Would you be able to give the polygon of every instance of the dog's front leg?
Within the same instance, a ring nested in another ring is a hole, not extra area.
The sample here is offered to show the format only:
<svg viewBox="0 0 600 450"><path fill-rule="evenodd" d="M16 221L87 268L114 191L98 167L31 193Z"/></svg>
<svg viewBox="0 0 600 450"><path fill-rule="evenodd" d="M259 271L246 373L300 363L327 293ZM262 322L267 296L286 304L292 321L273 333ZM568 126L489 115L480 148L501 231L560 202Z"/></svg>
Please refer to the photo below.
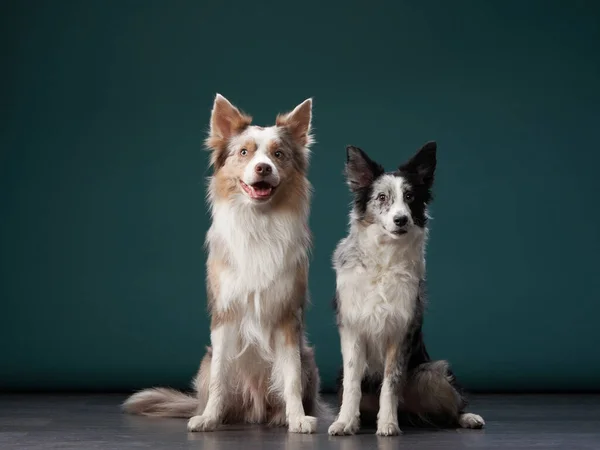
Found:
<svg viewBox="0 0 600 450"><path fill-rule="evenodd" d="M399 396L402 391L401 387L403 374L403 358L398 343L393 343L387 346L384 367L384 373L380 396L380 405L377 420L377 435L384 436L394 436L401 433L398 423L398 412Z"/></svg>
<svg viewBox="0 0 600 450"><path fill-rule="evenodd" d="M361 388L361 383L366 367L366 349L364 341L361 338L355 331L342 325L339 329L340 333L343 364L343 389L342 402L339 414L335 422L330 426L328 431L330 435L348 435L356 433L360 425L360 403L362 395Z"/></svg>
<svg viewBox="0 0 600 450"><path fill-rule="evenodd" d="M276 384L282 392L283 400L285 404L286 417L289 431L296 433L312 433L316 431L317 421L315 417L305 415L302 399L302 372L300 351L301 339L301 331L297 319L293 319L276 330L275 362L273 368L273 378Z"/></svg>
<svg viewBox="0 0 600 450"><path fill-rule="evenodd" d="M213 320L211 335L212 356L210 370L210 377L207 403L203 411L198 411L197 414L190 419L187 426L189 431L212 431L219 425L222 420L224 408L224 397L226 393L227 367L231 355L229 353L235 334L228 324L219 323Z"/></svg>

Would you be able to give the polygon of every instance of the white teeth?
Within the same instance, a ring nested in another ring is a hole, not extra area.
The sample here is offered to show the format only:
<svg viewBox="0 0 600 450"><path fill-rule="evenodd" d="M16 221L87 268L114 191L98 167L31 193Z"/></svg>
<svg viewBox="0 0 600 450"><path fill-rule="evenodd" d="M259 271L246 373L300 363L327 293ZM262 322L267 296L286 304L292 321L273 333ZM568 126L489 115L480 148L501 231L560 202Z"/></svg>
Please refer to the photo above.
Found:
<svg viewBox="0 0 600 450"><path fill-rule="evenodd" d="M265 199L270 197L274 189L274 187L267 183L256 183L260 185L259 186L247 184L241 181L242 187L251 198L258 199Z"/></svg>
<svg viewBox="0 0 600 450"><path fill-rule="evenodd" d="M257 197L257 198L261 197L265 197L270 195L272 191L272 187L258 188L258 189L253 186L251 186L252 194L253 197Z"/></svg>

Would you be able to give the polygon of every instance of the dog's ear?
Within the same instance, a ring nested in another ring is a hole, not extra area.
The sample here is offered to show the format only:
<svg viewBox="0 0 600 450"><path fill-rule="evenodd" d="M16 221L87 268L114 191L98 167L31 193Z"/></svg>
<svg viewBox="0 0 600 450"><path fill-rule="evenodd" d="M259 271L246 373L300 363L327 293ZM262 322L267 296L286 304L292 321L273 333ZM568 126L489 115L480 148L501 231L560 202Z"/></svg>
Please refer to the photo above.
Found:
<svg viewBox="0 0 600 450"><path fill-rule="evenodd" d="M211 115L210 134L216 138L225 139L229 139L234 135L239 133L251 123L252 118L242 112L228 101L225 97L220 94L216 94Z"/></svg>
<svg viewBox="0 0 600 450"><path fill-rule="evenodd" d="M209 137L206 140L206 146L214 152L211 158L211 163L218 168L223 164L226 157L227 147L228 142L231 137L242 132L245 128L251 124L252 118L242 112L228 101L223 95L216 94L211 114Z"/></svg>
<svg viewBox="0 0 600 450"><path fill-rule="evenodd" d="M420 182L428 187L432 186L434 178L437 160L436 157L437 147L437 143L433 141L426 143L408 162L400 166L398 170L415 175Z"/></svg>
<svg viewBox="0 0 600 450"><path fill-rule="evenodd" d="M291 112L278 115L276 121L276 126L286 128L293 139L301 146L307 148L313 143L313 139L310 133L311 131L312 109L312 98L309 98L294 108Z"/></svg>
<svg viewBox="0 0 600 450"><path fill-rule="evenodd" d="M366 153L358 147L348 146L346 149L347 157L345 169L346 178L351 191L355 192L371 185L376 178L381 175L384 171L383 167L374 161L370 159Z"/></svg>

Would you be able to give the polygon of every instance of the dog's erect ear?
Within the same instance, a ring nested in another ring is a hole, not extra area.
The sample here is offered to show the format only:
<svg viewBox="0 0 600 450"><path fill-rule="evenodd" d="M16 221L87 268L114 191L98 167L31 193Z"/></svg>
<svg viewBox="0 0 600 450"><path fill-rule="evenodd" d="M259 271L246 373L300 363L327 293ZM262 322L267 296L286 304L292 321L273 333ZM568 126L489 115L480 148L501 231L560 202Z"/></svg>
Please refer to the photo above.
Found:
<svg viewBox="0 0 600 450"><path fill-rule="evenodd" d="M214 152L211 158L211 163L218 168L222 165L226 157L227 143L231 137L242 132L252 122L252 117L243 113L220 94L216 94L211 114L209 137L206 140L206 146Z"/></svg>
<svg viewBox="0 0 600 450"><path fill-rule="evenodd" d="M355 192L371 185L376 178L381 175L384 171L383 167L369 158L367 154L358 147L350 146L346 147L347 157L345 170L347 181L351 191Z"/></svg>
<svg viewBox="0 0 600 450"><path fill-rule="evenodd" d="M437 143L433 141L427 143L406 163L399 167L399 170L416 175L420 182L425 185L431 187L433 183L437 159L436 160Z"/></svg>
<svg viewBox="0 0 600 450"><path fill-rule="evenodd" d="M244 114L224 97L220 94L216 94L211 115L210 131L210 135L218 138L227 140L247 127L251 122L252 118L248 115Z"/></svg>
<svg viewBox="0 0 600 450"><path fill-rule="evenodd" d="M286 128L294 140L303 147L308 147L312 144L313 140L310 133L311 129L312 109L312 98L309 98L297 106L289 113L277 115L276 126Z"/></svg>

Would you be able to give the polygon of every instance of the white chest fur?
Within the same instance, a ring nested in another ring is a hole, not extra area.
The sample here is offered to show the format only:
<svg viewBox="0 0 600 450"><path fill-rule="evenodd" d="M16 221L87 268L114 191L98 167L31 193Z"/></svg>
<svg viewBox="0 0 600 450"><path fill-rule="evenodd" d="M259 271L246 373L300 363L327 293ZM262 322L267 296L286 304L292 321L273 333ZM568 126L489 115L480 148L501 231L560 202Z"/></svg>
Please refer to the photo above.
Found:
<svg viewBox="0 0 600 450"><path fill-rule="evenodd" d="M352 327L361 334L374 340L384 339L401 334L414 314L420 281L424 274L423 235L405 236L399 239L390 239L367 232L362 235L352 235L347 238L353 240L352 244L360 249L355 260L350 264L336 264L338 303L340 318L343 324Z"/></svg>
<svg viewBox="0 0 600 450"><path fill-rule="evenodd" d="M213 222L207 236L209 250L225 260L225 267L220 273L220 292L216 307L226 309L234 302L245 308L250 302L256 313L278 306L273 302L285 302L294 286L294 279L298 265L306 261L309 242L309 238L305 219L290 213L279 213L259 210L245 205L228 204L215 205L213 211Z"/></svg>

